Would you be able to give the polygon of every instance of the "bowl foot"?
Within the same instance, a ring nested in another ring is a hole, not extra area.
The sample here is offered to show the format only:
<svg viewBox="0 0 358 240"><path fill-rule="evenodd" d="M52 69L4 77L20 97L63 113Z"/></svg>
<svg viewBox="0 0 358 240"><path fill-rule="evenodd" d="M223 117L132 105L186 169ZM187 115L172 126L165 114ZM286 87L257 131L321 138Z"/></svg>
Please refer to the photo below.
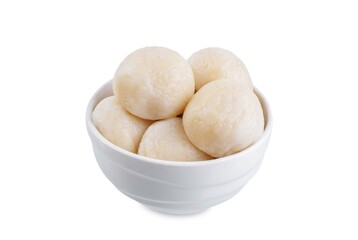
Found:
<svg viewBox="0 0 358 240"><path fill-rule="evenodd" d="M177 215L189 215L198 214L206 210L207 210L207 208L201 209L187 209L183 210L179 209L170 209L162 208L154 206L148 205L144 205L145 207L150 209L151 210L162 213L166 214Z"/></svg>

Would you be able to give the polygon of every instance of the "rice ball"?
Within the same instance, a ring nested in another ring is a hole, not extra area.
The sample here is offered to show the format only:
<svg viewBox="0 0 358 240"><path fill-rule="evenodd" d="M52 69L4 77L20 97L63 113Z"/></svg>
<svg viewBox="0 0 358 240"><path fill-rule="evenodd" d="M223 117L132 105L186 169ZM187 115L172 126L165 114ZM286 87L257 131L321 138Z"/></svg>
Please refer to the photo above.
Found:
<svg viewBox="0 0 358 240"><path fill-rule="evenodd" d="M264 120L263 111L257 97L251 89L242 86L237 80L229 79L222 79L208 83L195 94L187 106L183 115L183 123L186 134L192 143L197 147L206 153L214 157L221 157L230 155L238 152L248 147L254 143L262 136L264 129Z"/></svg>
<svg viewBox="0 0 358 240"><path fill-rule="evenodd" d="M104 99L96 106L92 114L92 120L95 126L100 133L109 141L115 145L128 151L135 153L137 152L138 146L143 135L148 126L152 123L152 121L141 119L131 114L124 109L113 95Z"/></svg>
<svg viewBox="0 0 358 240"><path fill-rule="evenodd" d="M198 90L206 84L214 80L227 78L230 79L235 79L242 84L248 88L253 89L253 86L247 69L242 61L236 56L231 52L227 50L219 48L207 48L198 51L191 56L188 61L193 71L195 79L195 89Z"/></svg>
<svg viewBox="0 0 358 240"><path fill-rule="evenodd" d="M193 74L190 66L185 59L175 52L169 49L161 47L147 47L135 51L125 58L116 71L113 83L113 90L115 95L119 100L123 107L131 113L137 116L145 119L156 120L174 117L182 113L190 99L193 95L195 90L195 83Z"/></svg>
<svg viewBox="0 0 358 240"><path fill-rule="evenodd" d="M194 146L189 140L185 133L182 122L181 118L177 117L159 121L152 124L146 131L143 136L139 146L138 154L148 157L164 160L179 161L189 161L208 160L212 158Z"/></svg>

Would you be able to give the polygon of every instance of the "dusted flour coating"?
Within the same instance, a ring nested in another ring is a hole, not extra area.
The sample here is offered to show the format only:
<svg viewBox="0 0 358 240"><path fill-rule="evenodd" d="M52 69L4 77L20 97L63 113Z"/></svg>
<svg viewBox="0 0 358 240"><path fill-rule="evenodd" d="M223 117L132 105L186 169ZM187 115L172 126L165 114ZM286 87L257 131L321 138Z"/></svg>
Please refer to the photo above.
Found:
<svg viewBox="0 0 358 240"><path fill-rule="evenodd" d="M139 146L138 154L144 156L164 160L179 161L183 161L190 162L188 161L208 160L212 158L194 146L189 140L185 133L182 122L181 118L176 117L173 118L155 122L148 128L144 134Z"/></svg>
<svg viewBox="0 0 358 240"><path fill-rule="evenodd" d="M131 113L144 119L155 120L164 119L174 117L182 113L190 99L193 95L195 90L195 83L193 74L190 66L185 59L175 52L169 49L161 47L147 47L135 51L126 58L119 66L115 74L113 82L113 90L115 95L119 100L123 107Z"/></svg>
<svg viewBox="0 0 358 240"><path fill-rule="evenodd" d="M214 157L224 157L238 152L248 147L254 143L262 136L264 129L264 120L263 111L257 97L251 89L242 86L237 80L227 79L222 79L208 83L195 94L187 106L183 115L183 123L185 131L188 137L194 145L206 153Z"/></svg>
<svg viewBox="0 0 358 240"><path fill-rule="evenodd" d="M98 103L92 114L92 120L97 129L107 140L121 148L131 152L136 153L141 139L145 131L152 122L152 121L141 119L127 112L120 104L114 96L103 99L100 103Z"/></svg>
<svg viewBox="0 0 358 240"><path fill-rule="evenodd" d="M219 48L207 48L198 51L191 56L188 61L193 71L195 79L195 89L198 90L203 86L208 83L215 80L220 79L235 79L242 84L247 87L253 89L253 86L247 69L242 61L231 52L227 50Z"/></svg>

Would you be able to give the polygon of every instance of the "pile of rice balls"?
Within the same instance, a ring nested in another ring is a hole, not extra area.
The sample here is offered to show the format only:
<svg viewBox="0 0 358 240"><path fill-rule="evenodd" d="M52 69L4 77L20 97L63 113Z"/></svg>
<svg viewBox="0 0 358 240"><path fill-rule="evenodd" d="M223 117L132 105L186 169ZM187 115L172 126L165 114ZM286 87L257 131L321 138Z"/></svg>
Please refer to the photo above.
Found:
<svg viewBox="0 0 358 240"><path fill-rule="evenodd" d="M194 53L187 61L176 52L164 47L147 47L135 51L125 58L116 71L113 81L113 89L114 95L103 99L95 108L92 114L92 120L97 129L108 141L125 150L144 156L156 159L174 161L200 161L223 157L240 152L254 143L262 136L264 129L264 115L259 101L253 90L253 86L248 72L242 61L230 51L219 48L207 48Z"/></svg>

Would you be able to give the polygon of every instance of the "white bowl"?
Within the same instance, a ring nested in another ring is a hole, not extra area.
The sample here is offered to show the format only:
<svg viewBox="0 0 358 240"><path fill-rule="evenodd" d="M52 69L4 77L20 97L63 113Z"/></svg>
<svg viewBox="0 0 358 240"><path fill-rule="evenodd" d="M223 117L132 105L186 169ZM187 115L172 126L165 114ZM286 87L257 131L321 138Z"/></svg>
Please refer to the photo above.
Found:
<svg viewBox="0 0 358 240"><path fill-rule="evenodd" d="M263 136L253 145L239 153L214 160L193 162L176 162L147 158L124 150L112 144L101 135L93 124L91 118L91 114L97 104L106 97L112 95L112 81L108 81L96 92L88 104L86 115L87 130L92 141L93 150L98 163L106 177L123 193L129 197L157 211L174 214L191 214L199 212L225 201L239 192L260 167L269 141L272 128L272 117L268 103L262 94L256 89L255 91L263 108L265 119L265 130Z"/></svg>

